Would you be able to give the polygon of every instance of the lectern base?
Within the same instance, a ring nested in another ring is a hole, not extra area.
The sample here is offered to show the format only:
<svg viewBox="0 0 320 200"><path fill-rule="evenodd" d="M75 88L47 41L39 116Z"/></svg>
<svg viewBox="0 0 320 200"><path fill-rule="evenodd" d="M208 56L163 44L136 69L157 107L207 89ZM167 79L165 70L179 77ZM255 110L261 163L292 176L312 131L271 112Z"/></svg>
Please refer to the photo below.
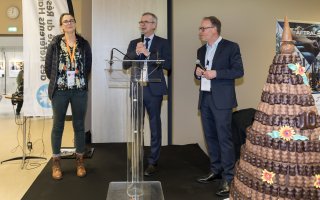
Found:
<svg viewBox="0 0 320 200"><path fill-rule="evenodd" d="M142 195L129 196L127 192L127 182L111 182L109 185L107 200L164 200L161 184L159 181L149 181L145 182L141 182L143 188L143 192Z"/></svg>

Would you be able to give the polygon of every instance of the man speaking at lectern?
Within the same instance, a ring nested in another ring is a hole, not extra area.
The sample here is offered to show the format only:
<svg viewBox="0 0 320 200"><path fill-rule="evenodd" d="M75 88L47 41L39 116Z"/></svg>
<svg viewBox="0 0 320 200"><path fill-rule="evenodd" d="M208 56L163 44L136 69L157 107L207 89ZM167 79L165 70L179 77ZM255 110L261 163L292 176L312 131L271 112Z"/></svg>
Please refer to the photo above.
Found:
<svg viewBox="0 0 320 200"><path fill-rule="evenodd" d="M143 101L144 109L146 109L149 117L151 136L151 151L148 160L148 166L143 174L146 176L151 176L158 170L157 166L160 155L162 133L161 128L161 118L160 118L163 95L167 95L167 88L163 72L163 69L171 70L171 49L168 40L155 35L155 31L157 27L157 16L151 12L142 13L141 19L139 22L139 27L141 31L141 38L136 39L131 41L128 47L126 55L124 59L143 60L164 60L163 63L148 62L147 67L147 71L148 77L151 81L146 84L143 89ZM131 67L132 62L124 62L123 65L124 69ZM161 82L151 82L157 79Z"/></svg>

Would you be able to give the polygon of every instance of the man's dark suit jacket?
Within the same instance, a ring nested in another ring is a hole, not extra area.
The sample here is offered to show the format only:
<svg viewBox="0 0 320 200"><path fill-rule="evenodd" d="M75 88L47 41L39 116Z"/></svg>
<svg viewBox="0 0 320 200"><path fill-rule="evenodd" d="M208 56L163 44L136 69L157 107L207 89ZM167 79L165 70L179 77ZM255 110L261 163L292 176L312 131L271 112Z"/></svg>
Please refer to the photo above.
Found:
<svg viewBox="0 0 320 200"><path fill-rule="evenodd" d="M163 64L157 65L156 63L152 62L148 63L148 73L151 73L149 77L150 80L155 79L159 79L161 80L160 84L159 82L149 82L149 86L152 94L157 96L162 95L166 95L167 93L167 88L163 72L163 69L170 70L171 70L171 60L172 62L171 53L171 49L168 40L154 35L149 51L151 53L149 57L149 60L165 60ZM136 54L136 46L138 42L141 42L141 39L136 39L131 41L128 48L127 53L124 59L125 60L131 59L134 60L139 60L140 56ZM123 65L124 69L127 69L132 66L132 62L124 62Z"/></svg>
<svg viewBox="0 0 320 200"><path fill-rule="evenodd" d="M228 109L233 108L237 106L237 102L235 90L235 79L242 77L244 73L242 60L239 47L236 43L223 39L219 43L214 56L211 69L217 71L217 77L211 80L211 90L213 101L215 105L218 109ZM206 44L197 50L197 57L200 61L203 66L205 66ZM200 90L198 107L200 110L202 98L203 93L200 88ZM198 79L202 78L201 77L194 76Z"/></svg>

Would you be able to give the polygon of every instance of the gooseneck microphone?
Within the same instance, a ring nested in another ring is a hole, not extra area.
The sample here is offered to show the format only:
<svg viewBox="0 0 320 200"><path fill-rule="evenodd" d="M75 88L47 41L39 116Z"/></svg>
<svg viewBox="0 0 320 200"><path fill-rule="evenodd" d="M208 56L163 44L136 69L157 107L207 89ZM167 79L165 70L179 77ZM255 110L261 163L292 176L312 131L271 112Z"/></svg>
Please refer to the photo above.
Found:
<svg viewBox="0 0 320 200"><path fill-rule="evenodd" d="M110 52L110 58L109 62L110 68L109 69L109 73L112 73L113 69L112 68L113 62L114 64L113 57L113 49L115 48L112 48Z"/></svg>
<svg viewBox="0 0 320 200"><path fill-rule="evenodd" d="M112 66L114 62L113 59L114 59L113 52L115 50L121 54L124 55L125 60L126 59L133 60L133 59L118 49L116 48L112 48L110 52L110 58L109 63L110 67L109 72L111 73L113 71Z"/></svg>
<svg viewBox="0 0 320 200"><path fill-rule="evenodd" d="M112 48L110 54L110 58L109 62L110 66L111 67L114 62L113 61L113 49L115 48Z"/></svg>

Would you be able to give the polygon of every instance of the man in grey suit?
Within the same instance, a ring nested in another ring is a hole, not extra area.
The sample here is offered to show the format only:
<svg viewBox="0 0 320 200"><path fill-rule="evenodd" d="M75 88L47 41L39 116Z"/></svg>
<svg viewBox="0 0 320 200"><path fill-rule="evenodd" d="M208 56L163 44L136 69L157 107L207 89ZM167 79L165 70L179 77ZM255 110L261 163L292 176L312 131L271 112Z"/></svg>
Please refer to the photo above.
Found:
<svg viewBox="0 0 320 200"><path fill-rule="evenodd" d="M229 190L230 184L233 179L234 173L235 156L231 130L232 110L237 104L235 89L235 79L243 76L244 72L239 46L235 43L222 38L220 35L221 29L221 22L214 16L202 18L199 30L199 36L202 41L207 43L197 50L197 59L200 61L200 65L197 65L194 72L195 77L201 81L198 109L200 108L202 124L210 158L210 173L196 180L201 183L207 183L211 181L215 181L222 178L221 184L216 195L221 196L225 196L229 195Z"/></svg>

